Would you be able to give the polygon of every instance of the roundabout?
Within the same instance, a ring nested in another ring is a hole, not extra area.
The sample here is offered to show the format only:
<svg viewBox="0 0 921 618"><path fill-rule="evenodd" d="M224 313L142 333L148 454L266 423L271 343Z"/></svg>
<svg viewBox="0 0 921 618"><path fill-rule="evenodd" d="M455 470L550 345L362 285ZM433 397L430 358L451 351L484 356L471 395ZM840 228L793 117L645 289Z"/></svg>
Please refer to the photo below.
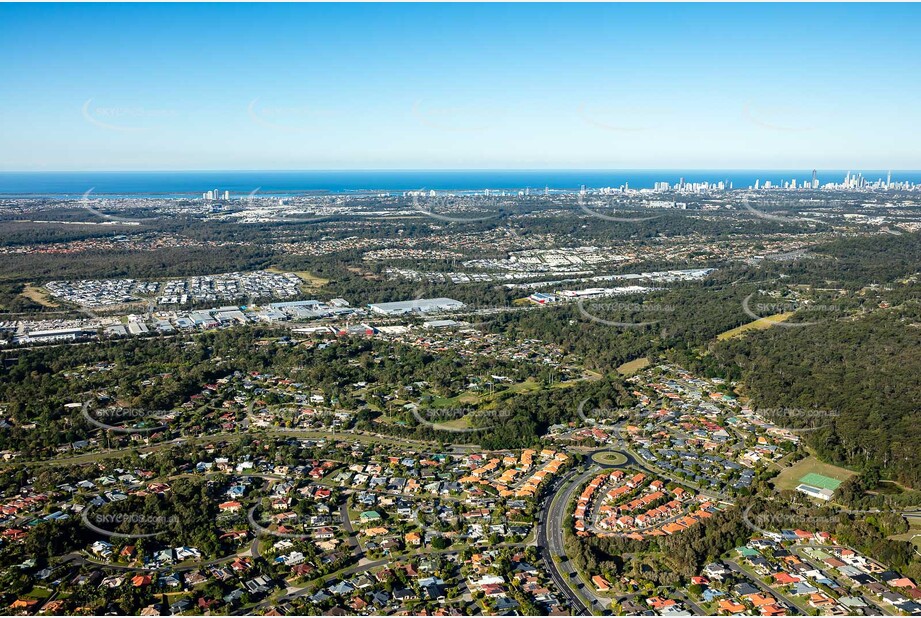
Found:
<svg viewBox="0 0 921 618"><path fill-rule="evenodd" d="M626 455L618 451L596 451L592 453L591 458L593 462L604 467L620 467L628 463L629 459Z"/></svg>

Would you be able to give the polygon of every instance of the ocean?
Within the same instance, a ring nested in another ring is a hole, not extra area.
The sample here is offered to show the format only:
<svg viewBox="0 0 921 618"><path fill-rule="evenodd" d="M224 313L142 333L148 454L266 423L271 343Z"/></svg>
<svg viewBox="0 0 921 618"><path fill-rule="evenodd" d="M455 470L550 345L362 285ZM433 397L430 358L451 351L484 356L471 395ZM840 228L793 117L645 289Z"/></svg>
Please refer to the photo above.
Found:
<svg viewBox="0 0 921 618"><path fill-rule="evenodd" d="M574 191L584 186L589 189L627 185L634 189L651 188L658 181L676 183L682 178L687 182L731 182L735 188L745 188L760 180L762 185L767 179L776 185L795 178L798 184L811 179L812 170L480 170L396 170L392 171L337 170L333 171L221 171L81 172L0 172L0 196L81 196L91 189L94 195L128 196L196 197L209 190L229 191L232 196L246 195L256 190L262 195L291 195L303 193L345 193L356 192L389 193L423 189L443 191L522 190L543 191L545 187L553 191ZM848 170L824 170L817 172L820 182L841 182ZM892 171L892 180L921 183L921 171ZM865 171L855 170L871 181L886 177L888 171Z"/></svg>

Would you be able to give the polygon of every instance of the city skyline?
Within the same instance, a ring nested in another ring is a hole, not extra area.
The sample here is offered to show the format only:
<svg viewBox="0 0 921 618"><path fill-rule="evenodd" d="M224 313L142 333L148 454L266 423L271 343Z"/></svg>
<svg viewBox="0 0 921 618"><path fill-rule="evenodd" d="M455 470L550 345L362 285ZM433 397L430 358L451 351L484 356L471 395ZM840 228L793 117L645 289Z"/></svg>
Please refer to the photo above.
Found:
<svg viewBox="0 0 921 618"><path fill-rule="evenodd" d="M916 145L921 132L911 121L921 88L908 78L918 70L918 45L908 34L919 13L917 5L684 5L388 5L168 5L2 6L0 51L13 60L0 67L0 78L13 95L2 107L0 171L304 170L717 169L921 169Z"/></svg>
<svg viewBox="0 0 921 618"><path fill-rule="evenodd" d="M230 171L0 172L0 195L22 196L53 195L74 197L93 195L182 196L199 195L204 199L240 199L247 196L288 195L305 192L342 193L372 193L409 196L433 193L492 194L570 193L599 191L603 194L670 191L704 192L734 190L915 191L921 188L921 171L894 170L802 170L422 170Z"/></svg>

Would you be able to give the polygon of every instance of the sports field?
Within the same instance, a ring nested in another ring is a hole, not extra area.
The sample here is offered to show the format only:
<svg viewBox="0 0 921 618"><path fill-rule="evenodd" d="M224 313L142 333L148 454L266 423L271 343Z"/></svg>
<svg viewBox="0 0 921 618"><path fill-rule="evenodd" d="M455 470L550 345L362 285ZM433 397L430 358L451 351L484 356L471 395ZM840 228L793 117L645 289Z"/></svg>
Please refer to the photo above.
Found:
<svg viewBox="0 0 921 618"><path fill-rule="evenodd" d="M842 481L816 473L810 472L799 479L801 483L820 488L832 490L836 490L840 485Z"/></svg>
<svg viewBox="0 0 921 618"><path fill-rule="evenodd" d="M779 490L792 490L802 483L822 488L835 489L843 482L855 474L850 470L822 462L811 456L803 459L792 466L786 468L773 480L774 487ZM834 485L827 484L831 481Z"/></svg>

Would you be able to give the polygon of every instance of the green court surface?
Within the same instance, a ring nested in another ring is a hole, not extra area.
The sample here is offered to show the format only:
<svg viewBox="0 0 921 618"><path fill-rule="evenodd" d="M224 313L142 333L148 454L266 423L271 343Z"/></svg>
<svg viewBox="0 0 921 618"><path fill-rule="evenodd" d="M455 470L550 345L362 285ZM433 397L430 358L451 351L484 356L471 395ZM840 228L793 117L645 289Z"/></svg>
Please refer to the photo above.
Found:
<svg viewBox="0 0 921 618"><path fill-rule="evenodd" d="M825 489L836 490L840 485L842 481L837 480L833 478L816 473L810 472L799 479L801 483Z"/></svg>

